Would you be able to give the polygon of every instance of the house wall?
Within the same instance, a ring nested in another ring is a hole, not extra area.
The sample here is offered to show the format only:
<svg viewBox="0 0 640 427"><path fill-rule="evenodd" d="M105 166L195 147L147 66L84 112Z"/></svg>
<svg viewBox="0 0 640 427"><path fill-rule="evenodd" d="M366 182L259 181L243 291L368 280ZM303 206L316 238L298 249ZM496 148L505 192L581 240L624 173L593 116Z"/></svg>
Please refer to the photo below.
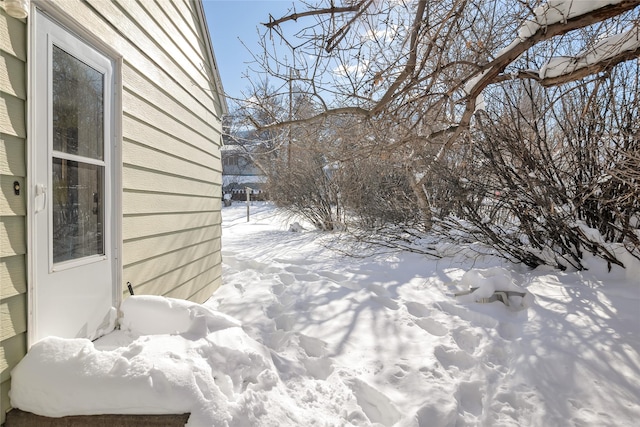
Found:
<svg viewBox="0 0 640 427"><path fill-rule="evenodd" d="M112 47L123 55L122 75L123 189L123 283L131 282L136 294L153 294L189 299L199 302L206 300L221 283L220 234L221 170L220 151L222 106L207 70L208 64L203 35L197 21L196 4L187 1L139 2L125 0L113 2L90 0L85 4L74 1L61 4L73 16L92 16L89 26Z"/></svg>
<svg viewBox="0 0 640 427"><path fill-rule="evenodd" d="M221 179L222 167L220 158L221 120L225 107L213 81L217 76L217 70L212 70L204 31L200 24L200 5L188 0L165 0L161 2L124 0L107 1L101 0L51 0L37 3L71 20L81 36L88 33L122 56L121 66L122 200L122 288L128 296L126 283L130 281L136 294L155 294L204 302L221 283L220 228ZM0 237L0 304L2 320L0 330L1 424L8 406L9 372L26 352L27 305L26 290L26 156L27 22L9 17L0 8L0 45L2 52L0 67L1 113L0 173L2 177L0 200L1 214ZM23 187L20 198L13 196L13 183L16 179Z"/></svg>
<svg viewBox="0 0 640 427"><path fill-rule="evenodd" d="M9 17L0 7L0 261L0 423L4 422L5 411L9 406L8 392L10 384L10 371L26 352L27 308L26 287L26 186L26 92L27 33L26 22ZM20 196L15 196L13 189L13 181L18 181L21 186Z"/></svg>

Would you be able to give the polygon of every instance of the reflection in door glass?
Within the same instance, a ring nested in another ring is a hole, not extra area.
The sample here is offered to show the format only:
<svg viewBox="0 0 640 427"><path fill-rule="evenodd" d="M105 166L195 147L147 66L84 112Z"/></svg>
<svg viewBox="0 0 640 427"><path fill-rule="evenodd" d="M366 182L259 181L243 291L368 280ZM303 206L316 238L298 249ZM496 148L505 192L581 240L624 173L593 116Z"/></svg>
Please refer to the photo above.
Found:
<svg viewBox="0 0 640 427"><path fill-rule="evenodd" d="M103 74L80 61L54 45L52 53L52 90L53 112L53 150L86 157L94 159L103 160L104 118L103 96L104 88Z"/></svg>
<svg viewBox="0 0 640 427"><path fill-rule="evenodd" d="M103 177L103 167L63 159L53 158L53 167L52 211L53 219L53 262L56 263L93 255L104 255L103 232L104 215L102 199Z"/></svg>

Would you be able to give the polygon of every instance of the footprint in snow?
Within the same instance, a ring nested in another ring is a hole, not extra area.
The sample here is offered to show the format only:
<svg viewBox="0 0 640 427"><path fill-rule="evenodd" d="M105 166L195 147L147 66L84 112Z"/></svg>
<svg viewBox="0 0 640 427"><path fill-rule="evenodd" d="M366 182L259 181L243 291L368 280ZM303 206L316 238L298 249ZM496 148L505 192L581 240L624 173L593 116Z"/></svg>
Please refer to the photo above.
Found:
<svg viewBox="0 0 640 427"><path fill-rule="evenodd" d="M436 347L434 350L434 354L440 363L447 369L454 367L463 370L472 368L476 363L475 359L466 352L460 349L458 349L441 345Z"/></svg>
<svg viewBox="0 0 640 427"><path fill-rule="evenodd" d="M289 314L282 314L275 318L275 323L276 329L287 331L291 331L296 324L296 320L294 316Z"/></svg>
<svg viewBox="0 0 640 427"><path fill-rule="evenodd" d="M317 338L311 337L301 334L298 335L300 345L305 352L309 357L322 357L326 356L327 352L326 348L327 344L326 342Z"/></svg>
<svg viewBox="0 0 640 427"><path fill-rule="evenodd" d="M327 355L326 342L320 339L297 333L299 345L307 357L303 359L303 363L309 375L319 380L326 380L333 372L333 361Z"/></svg>
<svg viewBox="0 0 640 427"><path fill-rule="evenodd" d="M388 308L392 310L398 310L399 306L397 302L396 302L390 298L385 297L381 297L376 295L371 297L371 300Z"/></svg>
<svg viewBox="0 0 640 427"><path fill-rule="evenodd" d="M406 306L408 313L418 318L427 317L431 314L431 310L426 305L416 302L406 302Z"/></svg>
<svg viewBox="0 0 640 427"><path fill-rule="evenodd" d="M291 265L286 267L285 266L285 270L290 273L297 275L300 274L304 274L308 273L308 269L301 267L293 265Z"/></svg>
<svg viewBox="0 0 640 427"><path fill-rule="evenodd" d="M376 284L371 284L366 288L369 290L374 293L378 296L387 298L391 296L387 289L386 290L383 286Z"/></svg>
<svg viewBox="0 0 640 427"><path fill-rule="evenodd" d="M322 271L318 271L317 274L321 276L337 283L339 283L344 282L348 280L348 277L340 274L329 271L323 270Z"/></svg>
<svg viewBox="0 0 640 427"><path fill-rule="evenodd" d="M420 427L443 426L452 426L457 425L456 421L458 405L457 400L450 396L447 398L445 393L440 393L434 396L430 396L421 408L415 414L416 425Z"/></svg>
<svg viewBox="0 0 640 427"><path fill-rule="evenodd" d="M461 349L470 354L474 353L480 343L482 337L479 333L475 333L472 331L465 328L458 328L452 331L452 338Z"/></svg>
<svg viewBox="0 0 640 427"><path fill-rule="evenodd" d="M280 273L279 276L278 276L283 285L288 286L292 285L295 281L295 277L293 274L284 272L286 273Z"/></svg>
<svg viewBox="0 0 640 427"><path fill-rule="evenodd" d="M260 273L265 273L270 274L277 273L281 270L272 266L268 263L264 263L253 259L249 259L241 262L242 269L251 269L256 271Z"/></svg>
<svg viewBox="0 0 640 427"><path fill-rule="evenodd" d="M538 401L536 394L530 390L520 390L506 389L506 387L500 387L498 391L491 400L491 404L490 411L495 414L504 414L514 418L519 415L520 418L525 419L529 419L529 415L535 412Z"/></svg>
<svg viewBox="0 0 640 427"><path fill-rule="evenodd" d="M264 311L267 317L271 319L273 319L281 315L284 311L284 307L280 302L276 301L275 301L265 308Z"/></svg>
<svg viewBox="0 0 640 427"><path fill-rule="evenodd" d="M271 290L274 295L280 296L285 290L285 285L281 283L277 283L277 284L272 285Z"/></svg>
<svg viewBox="0 0 640 427"><path fill-rule="evenodd" d="M484 392L482 384L480 381L473 381L471 382L461 382L455 395L459 403L459 413L466 412L476 416L482 415L483 409L483 400Z"/></svg>
<svg viewBox="0 0 640 427"><path fill-rule="evenodd" d="M122 358L123 357L129 360L138 355L142 352L144 348L144 344L140 342L132 342L122 354ZM138 340L140 341L144 341L146 340L140 339Z"/></svg>
<svg viewBox="0 0 640 427"><path fill-rule="evenodd" d="M345 384L351 389L355 396L358 404L362 409L371 423L377 423L386 426L391 426L400 420L401 414L390 398L363 381L357 378L345 380Z"/></svg>
<svg viewBox="0 0 640 427"><path fill-rule="evenodd" d="M436 336L444 336L449 332L446 326L430 317L423 317L415 321L415 324L430 334Z"/></svg>

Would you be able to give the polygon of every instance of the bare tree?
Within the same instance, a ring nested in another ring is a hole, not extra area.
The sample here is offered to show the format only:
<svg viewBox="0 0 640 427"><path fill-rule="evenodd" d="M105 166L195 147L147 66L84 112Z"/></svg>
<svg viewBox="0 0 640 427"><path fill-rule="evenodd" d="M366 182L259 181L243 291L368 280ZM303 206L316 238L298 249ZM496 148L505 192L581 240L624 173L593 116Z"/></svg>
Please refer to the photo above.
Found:
<svg viewBox="0 0 640 427"><path fill-rule="evenodd" d="M311 5L303 12L293 11L288 15L265 23L267 30L263 38L264 55L256 57L260 67L284 85L292 80L298 88L311 96L320 112L306 117L280 117L262 128L284 127L292 121L298 124L321 120L330 115L356 114L364 119L378 119L381 115L396 121L410 122L413 132L397 141L396 146L417 139L426 144L436 142L441 147L434 158L442 157L466 132L476 110L482 107L482 93L488 86L513 79L533 79L544 85L557 85L608 69L621 62L638 56L640 49L638 14L640 0L623 0L599 3L555 0L537 5L538 1L498 2L463 0L396 2L398 1L346 1L339 7L332 2ZM312 19L309 26L293 35L288 35L283 28L290 20Z"/></svg>
<svg viewBox="0 0 640 427"><path fill-rule="evenodd" d="M446 130L451 131L467 126L475 110L478 95L489 85L516 78L534 79L545 85L557 85L608 69L621 62L637 57L640 51L638 36L638 0L621 0L602 3L553 0L534 7L536 2L483 2L467 0L430 1L424 0L409 2L360 0L346 1L343 7L319 4L302 13L295 12L264 24L268 29L263 42L265 54L258 58L263 69L276 78L286 82L292 79L313 96L323 110L307 120L317 120L331 114L357 114L367 117L396 112L416 111L441 110L438 116L452 124ZM289 38L280 27L288 21L315 17L310 26ZM270 49L268 41L281 36L279 49L289 48L285 54ZM545 58L540 52L561 52L563 57ZM287 125L287 120L274 120L273 126ZM526 55L536 46L544 46L531 56ZM568 48L581 51L568 56ZM436 127L427 136L444 130ZM297 70L294 77L290 72L292 65ZM294 58L294 65L282 58Z"/></svg>
<svg viewBox="0 0 640 427"><path fill-rule="evenodd" d="M340 162L344 177L338 192L344 205L353 210L365 205L344 182L358 182L368 169L365 159L374 159L392 176L401 192L390 197L405 201L408 188L412 196L402 220L408 223L420 218L420 228L429 228L434 220L450 216L470 221L476 229L485 229L484 238L512 257L533 265L549 261L520 247L520 236L501 247L504 234L489 226L512 219L518 208L505 203L500 165L515 162L562 170L563 177L548 177L559 186L558 194L543 194L539 200L535 196L541 187L525 179L511 183L524 186L525 198L543 209L571 198L582 192L566 183L569 162L606 158L617 159L608 176L619 177L610 201L632 200L637 190L637 153L633 148L639 125L631 123L624 143L615 138L596 154L574 144L584 130L583 121L606 110L611 116L601 137L612 138L623 118L620 88L609 92L619 101L597 105L602 89L621 82L613 78L609 86L598 83L640 55L640 0L615 0L604 2L585 2L566 0L533 0L484 2L475 0L345 1L338 6L333 1L307 4L304 11L293 10L288 15L266 21L263 42L264 54L255 56L259 66L280 84L282 98L294 87L313 106L298 114L273 114L273 121L253 122L262 130L331 126L336 139L322 155ZM635 238L621 229L622 217L605 221L609 225L601 227L584 212L595 210L581 203L575 218L564 217L565 224L579 218L614 240ZM589 239L579 239L556 250L561 258L567 256L578 268L581 249ZM377 183L376 195L385 194L384 172L360 182ZM269 110L260 97L253 96L245 102L245 108ZM286 25L292 20L310 23L295 34L287 34ZM565 239L564 232L547 230L540 239ZM493 137L501 141L498 153L486 147ZM570 103L581 105L581 116L570 116ZM482 189L464 176L484 176ZM375 210L360 210L360 219L376 222L364 214ZM382 195L377 206L393 206ZM554 134L553 127L561 122L567 126ZM518 227L534 229L520 218ZM626 220L631 224L636 216L629 211ZM394 208L378 214L395 216ZM593 169L601 171L604 166L598 160Z"/></svg>

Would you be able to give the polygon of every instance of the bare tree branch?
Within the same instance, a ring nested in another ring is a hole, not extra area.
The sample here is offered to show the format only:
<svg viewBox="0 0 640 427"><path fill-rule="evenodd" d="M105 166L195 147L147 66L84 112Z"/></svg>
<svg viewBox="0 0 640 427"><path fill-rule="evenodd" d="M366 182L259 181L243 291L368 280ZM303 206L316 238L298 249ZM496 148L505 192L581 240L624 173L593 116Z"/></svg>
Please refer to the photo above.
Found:
<svg viewBox="0 0 640 427"><path fill-rule="evenodd" d="M346 0L347 9L333 8L333 0L324 0L315 10L270 21L269 32L284 39L279 45L264 43L265 55L254 57L278 87L257 86L242 104L241 125L254 125L253 136L266 141L258 152L279 202L300 209L321 229L332 229L342 220L372 232L361 240L406 249L420 245L421 231L435 227L451 238L467 238L485 243L507 258L533 267L542 264L583 269L582 256L588 251L612 264L620 264L609 242L621 243L635 258L640 258L638 187L639 155L640 62L630 61L640 56L640 0L613 0L590 2L575 0L528 0L487 2L480 0ZM313 14L321 17L287 41L281 23ZM296 72L292 74L289 54L293 55Z"/></svg>
<svg viewBox="0 0 640 427"><path fill-rule="evenodd" d="M600 62L576 69L570 73L548 78L540 78L538 70L521 70L514 73L498 75L490 84L495 84L510 80L518 79L525 80L534 80L544 87L553 87L582 79L591 75L595 75L599 73L607 72L620 63L635 59L640 57L640 47L634 50L620 52L605 61Z"/></svg>
<svg viewBox="0 0 640 427"><path fill-rule="evenodd" d="M360 11L362 6L366 0L363 0L358 3L351 6L335 7L311 10L299 13L294 13L274 20L270 14L270 20L266 23L262 23L260 24L270 29L283 23L291 20L296 21L301 18L311 16L315 16L327 14L331 14L331 15L350 12L356 12Z"/></svg>
<svg viewBox="0 0 640 427"><path fill-rule="evenodd" d="M570 76L564 76L547 79L542 79L529 70L520 71L509 74L502 74L505 69L531 48L541 43L578 29L583 28L622 14L639 6L640 0L623 0L617 3L604 5L598 9L538 28L533 34L523 40L516 40L495 58L487 63L474 66L474 72L466 78L467 84L466 90L467 94L464 111L455 125L451 126L447 132L452 132L450 138L455 139L467 128L475 111L477 97L488 85L502 82L510 78L527 78L538 81L545 86L551 86L577 80L591 74L609 69L619 63L637 57L637 51L624 52L602 63L592 65L576 71ZM303 121L297 120L292 122L303 124L321 120L331 115L355 114L365 117L372 117L385 111L393 100L410 91L417 83L427 80L435 82L434 77L456 63L442 62L430 76L414 79L418 58L417 44L420 40L420 30L425 19L426 9L426 1L420 0L417 5L410 33L407 60L402 70L371 107L349 107L329 108L318 114ZM290 120L263 125L262 129L269 129L292 124ZM422 67L426 59L431 57L431 53L434 43L430 43L422 54ZM363 13L369 5L362 7L366 1L362 1L348 10ZM464 13L465 1L459 3L459 11L453 10L450 16ZM310 14L332 13L333 8L313 10ZM289 15L286 20L292 19L300 14ZM449 143L442 147L442 152L447 150ZM344 34L339 31L329 40L335 40L336 34ZM441 134L443 129L435 131L437 135ZM411 77L411 83L403 85ZM464 61L457 61L459 67ZM354 21L350 19L349 26ZM445 17L442 22L447 22Z"/></svg>
<svg viewBox="0 0 640 427"><path fill-rule="evenodd" d="M355 15L332 36L327 40L325 50L329 53L343 40L353 23L370 7L374 0L368 0L365 6L361 6L366 2L363 0L358 5L359 9Z"/></svg>
<svg viewBox="0 0 640 427"><path fill-rule="evenodd" d="M417 58L417 49L419 38L418 36L423 22L423 18L426 10L426 0L419 0L411 31L410 40L409 56L406 64L403 70L398 76L375 106L371 109L371 114L375 114L380 111L391 99L396 91L406 79L413 75L416 66Z"/></svg>
<svg viewBox="0 0 640 427"><path fill-rule="evenodd" d="M541 42L580 28L583 28L616 16L640 6L640 0L624 0L614 4L607 4L600 8L585 14L580 15L546 26L542 26L532 35L524 40L519 41L515 40L511 47L506 50L492 61L480 68L479 74L484 73L467 91L470 97L474 98L478 96L483 89L493 82L504 69L530 48Z"/></svg>

